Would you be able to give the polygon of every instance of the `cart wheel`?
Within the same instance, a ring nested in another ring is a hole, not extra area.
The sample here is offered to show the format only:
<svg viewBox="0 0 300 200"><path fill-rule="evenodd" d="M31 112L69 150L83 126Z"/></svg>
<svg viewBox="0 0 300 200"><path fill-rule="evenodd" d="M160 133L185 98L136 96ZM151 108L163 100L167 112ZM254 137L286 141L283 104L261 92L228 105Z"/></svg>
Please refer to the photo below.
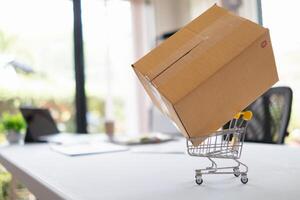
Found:
<svg viewBox="0 0 300 200"><path fill-rule="evenodd" d="M248 181L247 175L246 174L242 174L241 178L241 182L244 184L246 184Z"/></svg>
<svg viewBox="0 0 300 200"><path fill-rule="evenodd" d="M234 175L235 177L239 177L240 175L240 173L239 168L235 167L236 168L233 168Z"/></svg>
<svg viewBox="0 0 300 200"><path fill-rule="evenodd" d="M195 177L195 182L199 185L200 185L204 182L203 181L202 177L198 175L198 176Z"/></svg>

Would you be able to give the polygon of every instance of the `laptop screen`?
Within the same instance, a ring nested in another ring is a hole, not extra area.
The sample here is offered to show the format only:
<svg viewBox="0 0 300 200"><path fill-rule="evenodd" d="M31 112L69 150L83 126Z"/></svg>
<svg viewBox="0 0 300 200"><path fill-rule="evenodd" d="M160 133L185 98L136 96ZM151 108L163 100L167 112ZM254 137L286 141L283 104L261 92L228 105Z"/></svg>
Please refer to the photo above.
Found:
<svg viewBox="0 0 300 200"><path fill-rule="evenodd" d="M24 108L20 108L20 110L27 124L27 130L25 138L25 142L35 142L39 140L38 138L42 136L49 135L51 135L59 133L59 131L54 120L51 115L48 109L34 108L26 108L22 107Z"/></svg>

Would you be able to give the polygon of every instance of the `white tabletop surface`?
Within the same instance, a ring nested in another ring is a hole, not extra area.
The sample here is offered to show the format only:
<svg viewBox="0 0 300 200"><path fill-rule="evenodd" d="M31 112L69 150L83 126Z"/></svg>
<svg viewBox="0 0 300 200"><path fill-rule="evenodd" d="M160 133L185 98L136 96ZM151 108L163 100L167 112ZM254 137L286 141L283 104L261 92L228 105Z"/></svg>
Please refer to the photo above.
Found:
<svg viewBox="0 0 300 200"><path fill-rule="evenodd" d="M98 200L127 199L134 200L161 199L165 200L172 199L214 199L218 200L227 199L231 200L238 199L248 200L270 199L274 200L291 199L300 199L300 148L277 145L245 144L243 149L241 161L249 165L249 182L245 185L232 175L213 175L203 176L205 182L200 187L194 183L194 169L208 165L206 158L191 157L186 154L175 153L170 155L173 151L177 152L184 151L186 142L182 141L155 145L148 145L123 152L70 157L51 151L48 145L43 144L8 147L0 149L0 162L33 192L39 199L46 200L72 199L77 200ZM165 151L170 154L160 154ZM151 153L152 150L160 153Z"/></svg>

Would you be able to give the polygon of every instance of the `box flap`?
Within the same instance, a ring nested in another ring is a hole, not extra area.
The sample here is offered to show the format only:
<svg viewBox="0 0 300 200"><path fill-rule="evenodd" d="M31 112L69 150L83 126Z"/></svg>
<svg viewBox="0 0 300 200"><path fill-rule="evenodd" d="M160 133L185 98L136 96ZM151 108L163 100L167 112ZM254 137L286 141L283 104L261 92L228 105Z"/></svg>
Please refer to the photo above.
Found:
<svg viewBox="0 0 300 200"><path fill-rule="evenodd" d="M219 8L218 6L214 5L212 8L200 15L206 17L199 17L192 21L187 27L182 29L162 43L150 52L133 64L133 67L137 68L141 74L143 74L147 79L152 80L173 64L175 62L186 54L192 49L207 38L203 37L197 33L199 32L207 27L216 20L224 16L228 11Z"/></svg>
<svg viewBox="0 0 300 200"><path fill-rule="evenodd" d="M194 21L186 27L189 31L198 32L198 36L203 39L201 43L187 53L175 62L161 74L154 79L153 83L157 88L170 102L175 103L194 89L223 67L225 65L240 54L240 53L254 42L268 30L250 21L233 15L226 11L227 14L220 15L218 19L215 19L213 23L205 28L201 25L199 30L196 29L197 21ZM225 10L223 9L218 7L218 10Z"/></svg>
<svg viewBox="0 0 300 200"><path fill-rule="evenodd" d="M163 43L156 48L134 64L133 65L134 68L138 69L140 73L144 75L148 80L152 80L165 70L199 44L203 39L201 36L197 36L194 32L187 29L183 29L177 33L175 37L172 37L167 41Z"/></svg>

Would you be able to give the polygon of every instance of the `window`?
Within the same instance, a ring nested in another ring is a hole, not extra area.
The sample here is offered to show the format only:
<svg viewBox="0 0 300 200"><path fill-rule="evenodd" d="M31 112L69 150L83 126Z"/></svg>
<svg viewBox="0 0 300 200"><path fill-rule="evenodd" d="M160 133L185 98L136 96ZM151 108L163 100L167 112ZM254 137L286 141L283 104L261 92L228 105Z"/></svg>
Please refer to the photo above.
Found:
<svg viewBox="0 0 300 200"><path fill-rule="evenodd" d="M74 116L74 90L73 37L73 16L72 1L66 0L28 0L24 1L12 0L0 0L0 91L0 112L10 111L11 112L17 112L17 108L22 105L26 105L50 108L54 117L57 121L61 130L71 131L75 131Z"/></svg>
<svg viewBox="0 0 300 200"><path fill-rule="evenodd" d="M290 126L290 131L296 128L300 128L300 113L295 112L300 110L300 78L299 80L300 74L300 37L299 39L300 32L300 28L298 25L298 19L300 19L300 14L298 10L300 3L299 1L294 1L290 0L282 1L262 0L262 11L263 25L269 28L271 36L277 67L279 75L280 81L278 85L285 85L290 86L293 90L294 96L292 112L292 116Z"/></svg>
<svg viewBox="0 0 300 200"><path fill-rule="evenodd" d="M129 1L117 0L84 0L82 3L82 14L83 32L85 52L85 64L86 88L88 107L87 119L89 132L104 132L104 120L113 120L116 122L115 126L116 132L126 132L130 131L128 125L132 119L126 113L134 106L130 100L135 94L133 71L130 66L132 62L133 47L132 42L133 37L132 32L131 9Z"/></svg>

